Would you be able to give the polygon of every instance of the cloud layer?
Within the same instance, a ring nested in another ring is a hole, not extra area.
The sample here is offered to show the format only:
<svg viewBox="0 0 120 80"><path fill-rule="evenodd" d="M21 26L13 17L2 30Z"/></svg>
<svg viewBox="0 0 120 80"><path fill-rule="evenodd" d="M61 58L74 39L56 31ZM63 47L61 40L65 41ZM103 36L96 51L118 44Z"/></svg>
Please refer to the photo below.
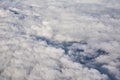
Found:
<svg viewBox="0 0 120 80"><path fill-rule="evenodd" d="M120 44L120 31L119 33L120 27L120 1L116 0L94 0L88 1L90 0L0 0L0 62L0 80L120 80L120 50L119 52Z"/></svg>

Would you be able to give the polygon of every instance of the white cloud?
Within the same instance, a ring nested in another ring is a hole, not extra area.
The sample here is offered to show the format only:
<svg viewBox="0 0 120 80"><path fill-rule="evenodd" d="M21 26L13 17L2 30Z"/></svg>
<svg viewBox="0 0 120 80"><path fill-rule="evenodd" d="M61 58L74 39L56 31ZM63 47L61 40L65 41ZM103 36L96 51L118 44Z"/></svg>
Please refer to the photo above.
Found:
<svg viewBox="0 0 120 80"><path fill-rule="evenodd" d="M119 10L118 6L119 1L107 0L103 1L103 0L97 1L99 0L75 0L77 1L71 0L43 0L45 1L39 0L13 0L13 2L10 0L1 0L0 7L0 65L0 80L19 80L17 79L23 80L27 80L25 79L32 80L106 80L110 79L119 80L120 76L119 67L120 66L119 62L120 57L119 53L120 43L119 20L120 22ZM111 4L115 3L116 5Z"/></svg>

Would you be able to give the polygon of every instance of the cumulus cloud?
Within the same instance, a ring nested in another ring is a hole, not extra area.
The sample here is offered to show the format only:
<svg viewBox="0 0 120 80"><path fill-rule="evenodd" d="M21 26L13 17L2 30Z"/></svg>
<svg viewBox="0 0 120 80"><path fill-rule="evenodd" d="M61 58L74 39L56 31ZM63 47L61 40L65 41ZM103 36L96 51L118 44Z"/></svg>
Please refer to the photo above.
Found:
<svg viewBox="0 0 120 80"><path fill-rule="evenodd" d="M120 34L119 30L120 20L119 1L115 0L90 0L92 1L86 0L55 0L24 0L0 0L0 62L0 80L19 80L17 79L24 80L120 80L120 54L119 50L120 46ZM113 5L113 3L116 4L117 5Z"/></svg>

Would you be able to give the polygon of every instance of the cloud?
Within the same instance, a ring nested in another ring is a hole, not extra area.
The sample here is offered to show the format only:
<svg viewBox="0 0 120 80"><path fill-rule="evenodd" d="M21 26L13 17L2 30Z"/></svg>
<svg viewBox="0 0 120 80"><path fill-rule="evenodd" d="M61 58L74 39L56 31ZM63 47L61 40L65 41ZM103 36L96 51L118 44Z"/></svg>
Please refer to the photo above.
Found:
<svg viewBox="0 0 120 80"><path fill-rule="evenodd" d="M120 78L119 73L120 75L120 63L119 65L120 59L119 50L120 46L119 37L120 33L119 32L120 28L119 27L120 23L119 22L120 17L119 13L119 1L115 0L104 0L106 1L100 0L101 1L93 0L90 1L86 0L75 0L77 1L69 0L57 0L59 1L53 0L46 0L42 1L38 0L25 0L27 1L21 0L1 0L0 7L0 65L0 80L27 80L25 79L32 80L119 80ZM116 5L111 4L115 3Z"/></svg>

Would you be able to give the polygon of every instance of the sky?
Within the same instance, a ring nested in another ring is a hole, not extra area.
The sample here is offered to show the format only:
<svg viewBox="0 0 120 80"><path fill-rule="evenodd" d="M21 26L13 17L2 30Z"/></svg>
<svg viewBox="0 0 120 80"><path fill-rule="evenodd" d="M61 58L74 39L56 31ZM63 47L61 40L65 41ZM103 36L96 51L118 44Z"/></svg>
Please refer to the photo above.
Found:
<svg viewBox="0 0 120 80"><path fill-rule="evenodd" d="M120 23L120 0L0 0L0 80L120 80Z"/></svg>

